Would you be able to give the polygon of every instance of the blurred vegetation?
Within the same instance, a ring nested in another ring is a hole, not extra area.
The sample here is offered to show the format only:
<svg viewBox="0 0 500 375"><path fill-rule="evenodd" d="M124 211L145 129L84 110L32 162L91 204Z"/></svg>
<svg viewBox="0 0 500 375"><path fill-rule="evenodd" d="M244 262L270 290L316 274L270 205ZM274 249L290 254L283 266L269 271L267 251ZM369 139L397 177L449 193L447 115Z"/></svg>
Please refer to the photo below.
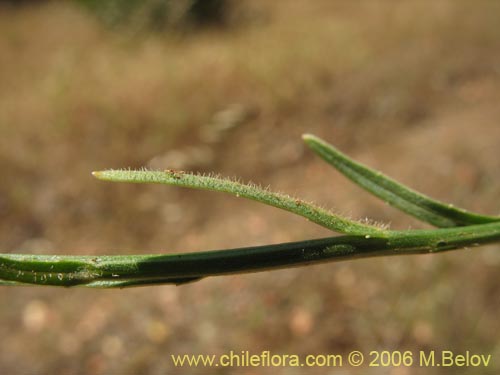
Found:
<svg viewBox="0 0 500 375"><path fill-rule="evenodd" d="M145 30L162 30L169 26L184 27L217 26L221 26L226 23L230 9L230 0L107 0L103 1L99 0L74 0L86 7L102 19L107 25L118 26L133 25L136 29Z"/></svg>

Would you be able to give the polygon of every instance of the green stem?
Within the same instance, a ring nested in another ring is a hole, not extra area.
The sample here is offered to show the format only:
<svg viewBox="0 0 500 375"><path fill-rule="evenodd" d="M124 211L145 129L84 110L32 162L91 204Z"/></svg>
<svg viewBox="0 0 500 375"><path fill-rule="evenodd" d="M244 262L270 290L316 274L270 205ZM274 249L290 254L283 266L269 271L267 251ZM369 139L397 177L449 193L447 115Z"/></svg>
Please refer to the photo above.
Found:
<svg viewBox="0 0 500 375"><path fill-rule="evenodd" d="M64 256L0 254L0 284L11 285L24 285L29 284L63 286L80 286L105 288L139 286L157 284L180 284L198 280L204 277L240 273L253 272L327 262L379 256L433 253L486 244L500 240L500 222L470 226L430 230L390 231L386 237L378 237L353 235L273 245L224 250L165 255L84 256Z"/></svg>
<svg viewBox="0 0 500 375"><path fill-rule="evenodd" d="M333 261L379 256L418 254L440 252L500 241L500 218L475 214L437 202L398 183L379 173L351 160L326 143L315 137L306 135L304 139L312 149L359 185L397 207L423 220L448 229L391 231L346 219L306 202L257 187L215 177L195 175L178 171L155 172L151 171L110 171L94 172L95 176L103 180L142 183L157 183L226 192L286 210L304 217L327 228L349 234L344 236L273 245L235 249L165 255L85 256L56 256L42 255L0 254L0 285L30 285L79 286L107 288L163 284L180 284L196 281L205 277L237 273L253 272Z"/></svg>

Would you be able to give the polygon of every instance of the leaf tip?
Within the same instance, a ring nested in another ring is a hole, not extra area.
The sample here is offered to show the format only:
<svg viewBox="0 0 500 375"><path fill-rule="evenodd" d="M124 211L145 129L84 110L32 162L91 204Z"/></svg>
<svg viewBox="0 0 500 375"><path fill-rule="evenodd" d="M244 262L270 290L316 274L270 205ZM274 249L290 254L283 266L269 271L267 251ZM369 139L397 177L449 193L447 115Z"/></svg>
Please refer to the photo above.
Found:
<svg viewBox="0 0 500 375"><path fill-rule="evenodd" d="M313 147L314 145L322 142L322 140L318 137L312 134L306 133L302 135L303 142L304 141L309 147Z"/></svg>
<svg viewBox="0 0 500 375"><path fill-rule="evenodd" d="M308 133L304 133L303 135L302 133L302 139L306 142L307 142L315 138L317 138L313 135Z"/></svg>
<svg viewBox="0 0 500 375"><path fill-rule="evenodd" d="M96 179L102 180L106 179L106 171L92 171L91 173L93 177L98 178Z"/></svg>

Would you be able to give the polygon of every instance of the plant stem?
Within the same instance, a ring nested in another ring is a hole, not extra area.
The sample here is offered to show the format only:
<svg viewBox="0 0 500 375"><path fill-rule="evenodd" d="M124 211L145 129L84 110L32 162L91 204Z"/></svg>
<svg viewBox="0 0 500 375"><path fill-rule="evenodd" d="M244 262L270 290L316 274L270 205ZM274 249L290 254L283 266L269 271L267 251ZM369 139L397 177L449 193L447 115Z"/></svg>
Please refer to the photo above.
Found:
<svg viewBox="0 0 500 375"><path fill-rule="evenodd" d="M280 268L286 268L319 263L379 256L435 253L500 241L500 222L462 227L428 230L390 231L388 237L379 237L351 235L273 245L201 252L164 255L85 256L64 256L0 254L0 284L11 285L24 285L29 284L63 286L80 286L105 288L139 286L157 284L180 284L198 280L205 277L238 273L254 272Z"/></svg>
<svg viewBox="0 0 500 375"><path fill-rule="evenodd" d="M388 202L420 219L445 228L429 230L392 231L346 219L307 202L254 186L216 177L198 175L177 171L139 171L111 170L92 173L101 180L141 183L157 183L224 192L250 199L295 213L329 229L348 234L344 236L280 244L235 249L164 255L84 256L62 256L10 254L0 254L0 285L30 285L79 286L107 288L163 284L180 284L196 281L209 276L262 271L271 269L292 267L324 262L380 256L418 254L441 252L500 241L500 218L480 215L452 207L431 199L397 182L350 159L325 142L313 136L307 135L303 138L312 149L356 183Z"/></svg>

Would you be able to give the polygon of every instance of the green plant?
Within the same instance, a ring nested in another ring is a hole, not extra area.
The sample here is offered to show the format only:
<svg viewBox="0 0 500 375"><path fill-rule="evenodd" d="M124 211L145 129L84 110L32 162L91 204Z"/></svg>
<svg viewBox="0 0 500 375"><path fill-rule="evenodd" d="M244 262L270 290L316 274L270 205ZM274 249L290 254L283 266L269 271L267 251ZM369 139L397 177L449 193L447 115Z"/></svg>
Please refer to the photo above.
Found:
<svg viewBox="0 0 500 375"><path fill-rule="evenodd" d="M341 217L307 202L252 185L248 185L214 176L197 175L174 170L158 171L107 170L93 173L100 180L140 183L154 183L225 192L250 199L295 213L327 228L346 235L327 238L255 247L168 255L78 256L0 254L0 285L29 285L80 286L108 288L160 284L179 284L195 281L210 276L259 271L325 262L378 256L435 253L500 241L500 217L479 215L441 203L412 190L380 173L353 161L330 145L313 135L304 135L304 140L311 149L353 181L394 206L421 220L437 226L441 229L393 231L384 227L355 221Z"/></svg>

